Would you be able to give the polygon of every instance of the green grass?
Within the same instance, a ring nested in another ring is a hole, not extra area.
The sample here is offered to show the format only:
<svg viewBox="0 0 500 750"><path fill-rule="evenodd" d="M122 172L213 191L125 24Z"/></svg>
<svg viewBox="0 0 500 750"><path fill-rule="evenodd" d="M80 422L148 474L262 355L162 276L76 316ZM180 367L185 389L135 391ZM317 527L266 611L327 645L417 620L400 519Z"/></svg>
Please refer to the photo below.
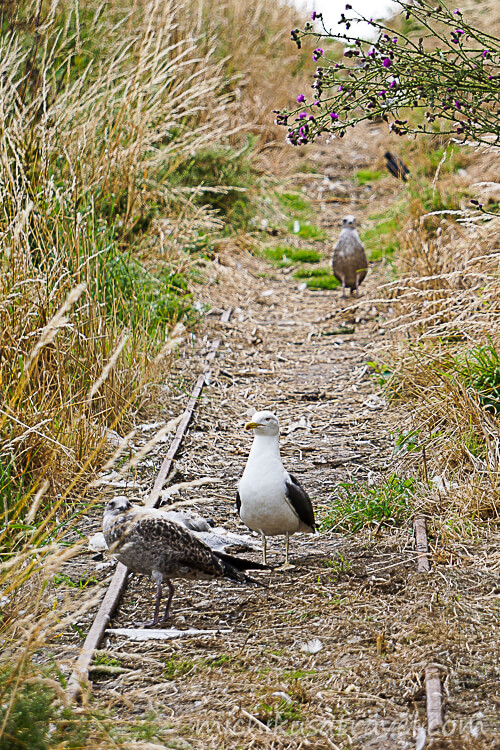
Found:
<svg viewBox="0 0 500 750"><path fill-rule="evenodd" d="M193 323L197 316L192 307L192 296L188 289L189 277L186 272L180 272L177 268L157 264L156 268L148 269L129 252L123 253L112 247L107 255L100 260L101 269L96 278L96 293L106 304L109 315L129 326L133 330L147 330L150 336L163 340L172 320L182 320L188 323Z"/></svg>
<svg viewBox="0 0 500 750"><path fill-rule="evenodd" d="M310 289L333 289L339 287L340 283L331 272L329 268L325 267L321 267L319 268L302 268L297 270L293 275L295 279L299 279L305 282Z"/></svg>
<svg viewBox="0 0 500 750"><path fill-rule="evenodd" d="M261 721L270 727L276 727L293 722L302 722L304 719L300 705L296 700L289 701L284 698L273 697L261 700L259 705L256 707L255 712L260 715Z"/></svg>
<svg viewBox="0 0 500 750"><path fill-rule="evenodd" d="M323 561L324 566L334 572L338 576L348 573L351 567L351 562L346 560L342 554L338 554L335 558L331 559L330 558Z"/></svg>
<svg viewBox="0 0 500 750"><path fill-rule="evenodd" d="M403 525L411 515L412 509L412 501L418 491L415 478L401 478L394 474L390 474L384 482L379 485L370 485L366 483L349 482L340 484L336 490L328 511L322 522L321 530L334 530L344 532L354 532L371 523L379 523L383 521L396 525Z"/></svg>
<svg viewBox="0 0 500 750"><path fill-rule="evenodd" d="M466 162L463 151L463 147L453 145L439 147L433 150L427 149L420 154L417 161L418 167L418 173L428 177L433 178L438 167L446 151L447 156L441 165L440 170L440 174L456 173L460 169L465 166Z"/></svg>
<svg viewBox="0 0 500 750"><path fill-rule="evenodd" d="M7 718L6 712L9 707L7 703L0 707L0 720L2 724L6 721L0 740L0 750L46 750L49 746L49 724L54 712L51 707L54 696L52 691L36 684L24 684L22 688L17 692L11 709Z"/></svg>
<svg viewBox="0 0 500 750"><path fill-rule="evenodd" d="M448 374L450 378L460 380L485 410L496 416L500 415L500 354L491 340L488 344L474 348L459 355L452 360L453 365Z"/></svg>
<svg viewBox="0 0 500 750"><path fill-rule="evenodd" d="M286 211L298 218L303 218L309 216L312 211L311 203L301 193L289 192L279 194L278 200Z"/></svg>
<svg viewBox="0 0 500 750"><path fill-rule="evenodd" d="M322 255L317 250L306 248L294 248L285 244L278 244L280 245L266 247L263 251L264 256L280 267L285 267L297 262L313 264L318 262L322 259Z"/></svg>
<svg viewBox="0 0 500 750"><path fill-rule="evenodd" d="M107 654L102 652L96 651L94 657L94 661L95 666L96 665L121 666L121 662L113 657L108 656Z"/></svg>
<svg viewBox="0 0 500 750"><path fill-rule="evenodd" d="M365 185L377 180L381 178L382 172L379 170L359 170L356 174L356 178L359 185Z"/></svg>
<svg viewBox="0 0 500 750"><path fill-rule="evenodd" d="M163 678L167 680L173 680L183 676L192 670L194 666L193 662L188 659L184 659L180 656L173 654L170 659L165 662L165 668L162 674Z"/></svg>
<svg viewBox="0 0 500 750"><path fill-rule="evenodd" d="M301 193L293 192L287 192L276 195L285 213L289 216L286 226L289 233L306 240L323 240L327 239L327 234L320 228L315 225L311 220L314 214L311 203Z"/></svg>
<svg viewBox="0 0 500 750"><path fill-rule="evenodd" d="M68 750L91 746L89 739L93 729L91 715L84 712L75 714L74 708L62 708L60 701L56 700L58 691L42 680L47 678L52 682L55 677L59 677L64 688L64 681L61 675L39 675L18 685L14 672L5 669L0 674L0 725L2 729L0 736L0 750L50 750L64 747Z"/></svg>
<svg viewBox="0 0 500 750"><path fill-rule="evenodd" d="M402 226L404 219L404 204L402 203L392 207L387 211L372 215L368 218L375 224L360 234L365 247L369 260L375 261L384 258L391 258L400 248L399 240L397 236Z"/></svg>
<svg viewBox="0 0 500 750"><path fill-rule="evenodd" d="M287 222L287 228L289 232L303 239L310 240L325 240L328 238L326 232L313 224L309 220L301 221L297 219L293 219ZM299 221L299 231L295 231L295 221Z"/></svg>
<svg viewBox="0 0 500 750"><path fill-rule="evenodd" d="M200 665L205 667L212 668L219 668L227 664L234 662L233 657L228 654L220 654L219 656L207 658L201 660Z"/></svg>
<svg viewBox="0 0 500 750"><path fill-rule="evenodd" d="M175 166L174 171L169 167L164 177L171 186L178 187L197 188L193 200L198 205L211 207L224 220L226 233L247 228L250 220L255 214L254 198L257 191L257 176L252 164L252 159L256 145L256 138L248 138L247 142L239 149L221 145L201 149Z"/></svg>

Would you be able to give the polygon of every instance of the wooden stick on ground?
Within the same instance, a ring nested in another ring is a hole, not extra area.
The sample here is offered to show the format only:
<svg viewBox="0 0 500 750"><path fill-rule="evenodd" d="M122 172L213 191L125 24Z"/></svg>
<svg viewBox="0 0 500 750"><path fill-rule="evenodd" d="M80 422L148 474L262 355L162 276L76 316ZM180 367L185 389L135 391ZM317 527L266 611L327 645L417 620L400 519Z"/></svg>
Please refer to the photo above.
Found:
<svg viewBox="0 0 500 750"><path fill-rule="evenodd" d="M110 584L86 638L68 682L67 691L68 697L72 700L77 700L81 697L82 685L88 682L88 670L95 651L99 646L126 585L128 569L119 562ZM202 390L210 375L209 370L199 376L190 397L170 448L163 461L152 490L146 502L147 507L156 507L164 484L188 426ZM211 362L215 357L221 339L216 339L212 343L206 358L207 362ZM231 313L231 307L221 315L221 323L228 323Z"/></svg>
<svg viewBox="0 0 500 750"><path fill-rule="evenodd" d="M426 687L426 698L427 712L428 730L429 734L440 728L443 724L442 713L442 693L439 672L438 668L434 666L428 666L425 671Z"/></svg>
<svg viewBox="0 0 500 750"><path fill-rule="evenodd" d="M428 543L427 536L426 523L424 518L419 517L414 520L414 531L416 543L417 555L417 568L418 572L429 572L430 568Z"/></svg>

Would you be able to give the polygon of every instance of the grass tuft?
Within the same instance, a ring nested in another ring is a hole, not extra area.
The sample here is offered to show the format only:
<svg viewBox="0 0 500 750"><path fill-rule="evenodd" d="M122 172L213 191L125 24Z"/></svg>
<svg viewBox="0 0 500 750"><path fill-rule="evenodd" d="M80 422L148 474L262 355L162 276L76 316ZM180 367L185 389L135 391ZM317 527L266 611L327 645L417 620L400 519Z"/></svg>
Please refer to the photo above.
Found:
<svg viewBox="0 0 500 750"><path fill-rule="evenodd" d="M264 248L263 253L266 258L272 261L279 267L286 267L298 262L312 264L318 263L322 259L322 255L317 250L306 248L295 248L289 245L283 244Z"/></svg>
<svg viewBox="0 0 500 750"><path fill-rule="evenodd" d="M391 473L381 485L372 485L352 482L340 483L330 504L330 508L323 519L321 527L324 530L334 530L344 532L356 532L368 524L384 522L399 526L407 522L412 512L412 503L418 491L416 480L412 478L403 478Z"/></svg>
<svg viewBox="0 0 500 750"><path fill-rule="evenodd" d="M308 288L315 289L333 289L339 287L340 283L332 273L330 269L326 267L321 267L319 268L302 268L297 270L294 274L294 278L302 280L307 284Z"/></svg>
<svg viewBox="0 0 500 750"><path fill-rule="evenodd" d="M382 175L382 171L374 170L368 170L364 169L360 170L356 173L356 178L359 185L369 184L380 179Z"/></svg>

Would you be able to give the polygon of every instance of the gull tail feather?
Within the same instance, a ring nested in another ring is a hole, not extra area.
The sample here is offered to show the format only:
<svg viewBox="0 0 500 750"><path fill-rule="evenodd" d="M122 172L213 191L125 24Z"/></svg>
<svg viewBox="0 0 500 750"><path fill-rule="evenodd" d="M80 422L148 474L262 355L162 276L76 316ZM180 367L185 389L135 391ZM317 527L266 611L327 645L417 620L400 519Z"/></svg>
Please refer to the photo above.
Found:
<svg viewBox="0 0 500 750"><path fill-rule="evenodd" d="M269 570L269 566L243 558L237 557L218 551L213 550L213 554L224 564L224 571L226 576L240 582L251 583L258 585L262 585L259 582L249 576L245 575L245 570Z"/></svg>

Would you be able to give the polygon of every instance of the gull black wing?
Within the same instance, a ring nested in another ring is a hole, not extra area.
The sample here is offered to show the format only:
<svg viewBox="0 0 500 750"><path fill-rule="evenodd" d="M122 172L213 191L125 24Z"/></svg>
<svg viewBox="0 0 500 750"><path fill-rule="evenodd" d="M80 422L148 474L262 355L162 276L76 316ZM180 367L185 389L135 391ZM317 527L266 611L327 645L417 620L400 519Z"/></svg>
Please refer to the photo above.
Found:
<svg viewBox="0 0 500 750"><path fill-rule="evenodd" d="M289 481L285 480L286 491L286 495L292 506L302 522L315 530L315 522L314 513L311 501L307 493L294 476L289 473Z"/></svg>
<svg viewBox="0 0 500 750"><path fill-rule="evenodd" d="M240 514L241 504L241 500L240 496L239 491L237 491L236 496L235 506L237 512L239 516Z"/></svg>

